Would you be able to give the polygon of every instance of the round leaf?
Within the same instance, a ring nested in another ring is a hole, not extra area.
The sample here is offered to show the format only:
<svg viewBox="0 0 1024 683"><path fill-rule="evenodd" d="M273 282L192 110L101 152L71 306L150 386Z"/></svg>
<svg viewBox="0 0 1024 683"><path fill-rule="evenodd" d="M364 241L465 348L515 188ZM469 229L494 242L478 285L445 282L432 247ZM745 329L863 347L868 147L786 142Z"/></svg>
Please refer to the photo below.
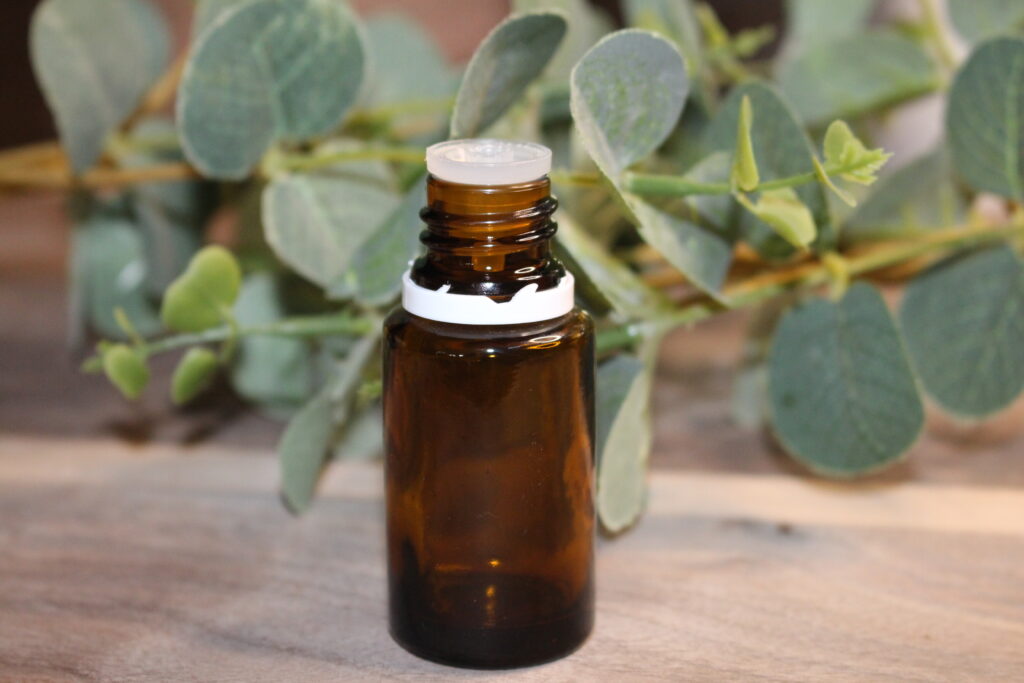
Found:
<svg viewBox="0 0 1024 683"><path fill-rule="evenodd" d="M104 350L102 358L103 370L108 378L127 399L135 399L139 397L148 383L150 374L144 358L138 351L123 344L116 344Z"/></svg>
<svg viewBox="0 0 1024 683"><path fill-rule="evenodd" d="M56 118L57 127L73 168L77 173L86 170L98 159L106 138L136 107L140 99L165 68L169 53L169 35L159 14L150 3L139 0L45 0L35 11L30 30L30 48L33 67L47 101Z"/></svg>
<svg viewBox="0 0 1024 683"><path fill-rule="evenodd" d="M336 0L252 0L227 9L200 36L186 66L178 97L178 118L183 147L190 161L205 175L225 179L239 179L246 176L274 140L300 140L329 132L336 127L355 100L363 79L364 51L355 20L343 2Z"/></svg>
<svg viewBox="0 0 1024 683"><path fill-rule="evenodd" d="M453 138L474 137L479 135L498 119L519 97L532 80L540 75L557 49L566 31L565 19L554 13L540 12L511 16L491 31L475 52L468 66L459 89L452 118L450 134Z"/></svg>
<svg viewBox="0 0 1024 683"><path fill-rule="evenodd" d="M626 168L655 151L674 128L680 116L689 88L689 83L682 57L670 42L650 32L632 29L615 32L598 42L574 68L571 77L571 105L573 117L586 149L605 175L616 181Z"/></svg>
<svg viewBox="0 0 1024 683"><path fill-rule="evenodd" d="M165 294L161 311L161 316L165 325L170 329L181 332L197 332L222 324L238 295L241 279L240 269L233 255L221 246L207 246L197 253L184 273L172 283Z"/></svg>
<svg viewBox="0 0 1024 683"><path fill-rule="evenodd" d="M947 0L950 19L959 33L971 43L998 35L1024 31L1024 4L1017 0Z"/></svg>
<svg viewBox="0 0 1024 683"><path fill-rule="evenodd" d="M985 43L978 47L955 77L950 93L946 119L946 129L955 168L975 190L991 192L1019 201L1024 201L1024 39L1000 38Z"/></svg>
<svg viewBox="0 0 1024 683"><path fill-rule="evenodd" d="M895 463L915 441L923 425L923 406L897 329L878 290L868 284L854 284L839 303L817 298L788 312L781 322L772 345L769 363L769 389L772 425L781 443L790 454L816 472L832 477L851 477L871 472Z"/></svg>
<svg viewBox="0 0 1024 683"><path fill-rule="evenodd" d="M975 253L943 263L915 279L908 288L900 312L900 321L911 357L927 392L946 408L956 414L976 418L987 416L1005 407L1024 390L1024 267L1010 248L1002 247Z"/></svg>
<svg viewBox="0 0 1024 683"><path fill-rule="evenodd" d="M173 402L179 405L189 402L207 387L215 374L219 363L216 353L204 347L192 347L184 356L179 363L173 376L171 393Z"/></svg>

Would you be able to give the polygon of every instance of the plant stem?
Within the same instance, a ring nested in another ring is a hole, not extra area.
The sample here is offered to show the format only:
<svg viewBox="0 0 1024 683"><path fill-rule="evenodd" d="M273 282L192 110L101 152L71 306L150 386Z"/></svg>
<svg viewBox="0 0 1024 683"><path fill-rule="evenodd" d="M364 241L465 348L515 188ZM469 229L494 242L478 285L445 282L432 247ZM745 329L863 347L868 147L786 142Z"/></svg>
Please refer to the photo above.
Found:
<svg viewBox="0 0 1024 683"><path fill-rule="evenodd" d="M940 11L936 0L918 0L923 16L923 26L927 34L931 39L940 63L949 71L953 71L958 64L957 51L941 19Z"/></svg>
<svg viewBox="0 0 1024 683"><path fill-rule="evenodd" d="M425 149L417 147L365 147L351 150L343 150L311 155L284 155L276 161L277 165L282 168L293 171L309 171L348 161L375 160L394 161L414 163L424 163Z"/></svg>
<svg viewBox="0 0 1024 683"><path fill-rule="evenodd" d="M597 351L602 352L628 347L644 336L666 332L678 327L692 324L724 311L754 306L794 289L810 289L827 283L831 276L829 267L822 261L804 263L754 276L726 287L723 291L721 301L705 298L671 313L653 319L631 323L601 331L597 337ZM1024 223L972 228L954 228L937 231L914 239L886 244L867 252L843 258L849 276L853 277L908 261L933 251L956 249L999 241L1024 235Z"/></svg>
<svg viewBox="0 0 1024 683"><path fill-rule="evenodd" d="M566 186L589 187L601 187L603 184L601 176L596 173L578 172L556 169L549 172L548 176L552 183Z"/></svg>
<svg viewBox="0 0 1024 683"><path fill-rule="evenodd" d="M51 168L24 168L0 169L0 188L5 187L40 189L94 189L129 186L139 184L197 179L202 176L191 166L183 162L173 162L137 168L94 168L77 177L72 174L65 158L61 158L60 163Z"/></svg>

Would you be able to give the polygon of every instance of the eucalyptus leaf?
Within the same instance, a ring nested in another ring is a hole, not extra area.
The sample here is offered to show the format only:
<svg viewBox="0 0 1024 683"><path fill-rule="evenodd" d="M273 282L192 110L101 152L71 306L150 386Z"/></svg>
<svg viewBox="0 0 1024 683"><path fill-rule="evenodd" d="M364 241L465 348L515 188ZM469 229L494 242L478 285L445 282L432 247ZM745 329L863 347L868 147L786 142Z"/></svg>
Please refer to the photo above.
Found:
<svg viewBox="0 0 1024 683"><path fill-rule="evenodd" d="M639 316L646 317L661 309L667 308L669 303L662 293L651 288L623 262L612 255L596 240L591 236L565 211L561 210L557 215L558 224L557 243L568 253L569 259L577 268L577 276L586 278L619 316L625 320Z"/></svg>
<svg viewBox="0 0 1024 683"><path fill-rule="evenodd" d="M814 150L799 118L779 91L767 84L755 82L735 87L706 131L702 145L705 149L723 151L731 156L735 154L741 104L744 97L749 97L755 115L751 127L753 149L762 183L814 171L813 158ZM782 239L769 225L744 211L738 219L739 229L745 240L751 243L764 258L774 259L788 259L794 252L794 248ZM819 235L816 245L819 251L827 250L835 244L836 234L823 188L818 183L809 183L794 189L797 197L810 211Z"/></svg>
<svg viewBox="0 0 1024 683"><path fill-rule="evenodd" d="M382 454L384 450L382 416L382 411L380 405L376 405L361 411L358 415L351 418L343 427L343 432L336 442L333 448L333 457L337 459L365 461L374 459Z"/></svg>
<svg viewBox="0 0 1024 683"><path fill-rule="evenodd" d="M194 347L189 349L180 361L172 377L171 397L174 403L180 405L190 401L206 389L216 372L219 362L216 354L208 348L202 347Z"/></svg>
<svg viewBox="0 0 1024 683"><path fill-rule="evenodd" d="M957 415L974 418L986 417L1007 406L1024 391L1024 266L1010 248L1003 246L977 252L943 262L912 281L902 302L900 320L911 357L926 391L945 408Z"/></svg>
<svg viewBox="0 0 1024 683"><path fill-rule="evenodd" d="M918 232L957 224L964 216L964 203L953 179L953 170L948 152L940 148L881 178L873 190L848 219L843 228L843 240L850 243L888 237L899 237Z"/></svg>
<svg viewBox="0 0 1024 683"><path fill-rule="evenodd" d="M785 40L781 50L783 60L792 59L805 52L818 47L826 47L837 41L860 33L866 25L876 0L844 0L840 2L816 0L786 0L786 31Z"/></svg>
<svg viewBox="0 0 1024 683"><path fill-rule="evenodd" d="M161 310L161 317L168 329L180 332L196 332L215 327L225 322L227 314L237 299L241 282L240 268L232 253L217 244L204 248L193 257L184 273L175 280L166 291Z"/></svg>
<svg viewBox="0 0 1024 683"><path fill-rule="evenodd" d="M1024 84L1024 38L997 38L979 46L956 75L950 91L946 119L946 130L955 169L975 190L990 192L1018 201L1024 201Z"/></svg>
<svg viewBox="0 0 1024 683"><path fill-rule="evenodd" d="M617 183L624 170L654 152L672 131L681 114L689 86L686 70L681 55L667 40L647 31L629 29L616 32L604 38L588 52L573 70L571 78L571 102L573 117L587 151L607 178Z"/></svg>
<svg viewBox="0 0 1024 683"><path fill-rule="evenodd" d="M869 284L854 283L838 303L818 298L789 311L780 323L772 345L769 364L769 390L772 426L782 445L792 456L819 474L834 477L851 477L866 474L895 463L915 441L923 426L923 408L901 338L879 292Z"/></svg>
<svg viewBox="0 0 1024 683"><path fill-rule="evenodd" d="M105 349L102 354L102 363L104 372L111 383L128 399L136 399L141 395L149 381L150 375L144 356L137 350L122 344L115 344Z"/></svg>
<svg viewBox="0 0 1024 683"><path fill-rule="evenodd" d="M309 343L304 339L258 335L241 338L230 369L231 384L240 396L256 404L271 415L280 416L290 414L308 398L314 389L314 366ZM249 327L270 324L284 318L286 312L275 280L271 274L263 272L246 277L233 313L240 326Z"/></svg>
<svg viewBox="0 0 1024 683"><path fill-rule="evenodd" d="M141 237L133 224L124 217L101 209L75 228L72 238L71 252L72 306L85 316L93 330L107 337L122 339L124 335L115 318L114 310L122 308L140 334L146 336L157 332L161 325L154 305L147 296L147 269Z"/></svg>
<svg viewBox="0 0 1024 683"><path fill-rule="evenodd" d="M836 118L851 118L916 97L935 90L940 82L934 62L919 44L898 34L877 32L860 34L820 44L806 51L797 58L783 64L777 75L779 85L804 120L811 124L821 124Z"/></svg>
<svg viewBox="0 0 1024 683"><path fill-rule="evenodd" d="M169 36L161 18L152 5L141 0L45 0L35 9L30 30L30 49L33 68L49 106L54 114L61 140L75 172L80 173L94 164L99 157L107 136L131 114L143 96L164 70L169 54Z"/></svg>
<svg viewBox="0 0 1024 683"><path fill-rule="evenodd" d="M1024 4L1017 0L947 0L949 16L958 33L970 43L978 42L999 35L1024 33Z"/></svg>
<svg viewBox="0 0 1024 683"><path fill-rule="evenodd" d="M351 259L351 267L328 286L328 295L344 297L353 296L367 306L379 306L394 300L401 288L401 277L420 250L419 236L423 225L419 215L420 209L426 205L425 178L421 178L411 184L411 188L388 216L377 225L373 233L356 251Z"/></svg>
<svg viewBox="0 0 1024 683"><path fill-rule="evenodd" d="M694 74L700 73L704 59L701 32L691 0L624 0L623 9L630 26L658 33L672 40L685 58L688 72Z"/></svg>
<svg viewBox="0 0 1024 683"><path fill-rule="evenodd" d="M345 4L339 0L250 0L226 10L208 29L202 32L188 59L178 97L178 120L183 146L190 161L205 175L222 179L240 179L248 174L272 142L301 140L327 133L336 127L355 101L363 80L364 50L357 23Z"/></svg>
<svg viewBox="0 0 1024 683"><path fill-rule="evenodd" d="M372 16L366 22L366 36L372 77L367 84L367 104L376 107L407 102L441 100L454 92L458 82L455 74L436 45L419 25L400 14L385 13ZM439 108L432 116L443 115L443 110Z"/></svg>
<svg viewBox="0 0 1024 683"><path fill-rule="evenodd" d="M333 434L338 426L346 421L351 408L351 403L360 382L364 368L378 347L379 338L375 333L364 337L357 343L346 359L338 364L333 376L320 392L309 401L290 421L278 446L280 459L282 496L289 509L297 514L307 510L328 455Z"/></svg>
<svg viewBox="0 0 1024 683"><path fill-rule="evenodd" d="M652 439L649 411L651 373L642 360L626 355L619 355L599 366L597 373L596 437L598 472L597 503L598 513L603 526L611 532L619 532L631 525L641 514L646 498L646 481L647 465Z"/></svg>
<svg viewBox="0 0 1024 683"><path fill-rule="evenodd" d="M566 32L566 21L561 15L547 12L539 12L511 16L492 30L479 46L468 65L458 92L451 122L450 133L451 138L466 138L479 136L515 103L529 84L539 76L555 53Z"/></svg>
<svg viewBox="0 0 1024 683"><path fill-rule="evenodd" d="M388 188L359 179L318 174L286 174L275 177L264 191L262 202L265 234L268 242L278 257L301 275L322 287L328 287L337 282L355 265L357 256L374 238L380 227L399 207L400 198Z"/></svg>
<svg viewBox="0 0 1024 683"><path fill-rule="evenodd" d="M754 203L742 195L737 198L754 215L767 224L780 236L794 247L803 248L809 245L816 237L816 227L810 211L800 200L792 188L781 188L762 192Z"/></svg>
<svg viewBox="0 0 1024 683"><path fill-rule="evenodd" d="M237 5L251 0L196 0L192 26L192 36L193 40L197 39L202 31L219 19L231 9Z"/></svg>
<svg viewBox="0 0 1024 683"><path fill-rule="evenodd" d="M560 13L567 21L567 30L559 48L549 62L542 75L545 80L564 86L572 69L585 52L603 36L612 29L612 23L608 16L596 6L585 0L514 0L513 9L515 13L549 11ZM564 102L567 112L568 102L567 92L563 91L559 101Z"/></svg>
<svg viewBox="0 0 1024 683"><path fill-rule="evenodd" d="M733 185L746 192L755 190L760 182L758 170L751 139L751 129L753 116L749 96L745 96L741 101L737 130L737 137L731 179Z"/></svg>

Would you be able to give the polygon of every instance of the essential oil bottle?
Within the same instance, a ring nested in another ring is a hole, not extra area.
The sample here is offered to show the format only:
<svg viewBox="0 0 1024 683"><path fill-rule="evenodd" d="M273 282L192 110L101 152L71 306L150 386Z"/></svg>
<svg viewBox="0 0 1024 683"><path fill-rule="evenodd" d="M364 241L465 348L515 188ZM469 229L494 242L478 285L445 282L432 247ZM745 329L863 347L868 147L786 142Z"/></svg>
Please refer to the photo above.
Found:
<svg viewBox="0 0 1024 683"><path fill-rule="evenodd" d="M421 238L427 250L405 276L402 304L385 322L383 386L390 628L393 638L413 654L442 663L475 668L503 668L537 664L566 655L578 647L592 630L594 607L594 355L592 322L574 305L573 278L552 255L550 241L557 228L551 217L557 205L549 190L550 151L541 145L477 139L445 142L428 149L427 207L420 213L427 227Z"/></svg>

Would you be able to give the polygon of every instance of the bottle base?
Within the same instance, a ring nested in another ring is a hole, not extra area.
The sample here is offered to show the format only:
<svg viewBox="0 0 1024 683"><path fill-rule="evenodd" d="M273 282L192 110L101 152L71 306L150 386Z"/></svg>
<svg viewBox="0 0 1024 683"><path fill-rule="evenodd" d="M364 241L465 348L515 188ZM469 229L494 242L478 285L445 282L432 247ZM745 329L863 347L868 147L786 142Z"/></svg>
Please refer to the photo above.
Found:
<svg viewBox="0 0 1024 683"><path fill-rule="evenodd" d="M523 621L516 625L487 624L487 620L469 620L469 627L464 620L445 619L424 610L422 604L392 605L390 634L396 643L415 656L438 663L462 668L485 669L506 669L533 666L553 661L569 655L580 647L591 633L593 625L592 601L589 594L571 609L555 617L535 623ZM530 596L525 586L498 586L498 591L511 588L511 595ZM467 594L462 604L479 606L480 602ZM499 584L510 580L517 585L524 578L505 577L507 581L497 580ZM447 597L460 603L448 588ZM530 586L533 590L535 598L537 586Z"/></svg>

